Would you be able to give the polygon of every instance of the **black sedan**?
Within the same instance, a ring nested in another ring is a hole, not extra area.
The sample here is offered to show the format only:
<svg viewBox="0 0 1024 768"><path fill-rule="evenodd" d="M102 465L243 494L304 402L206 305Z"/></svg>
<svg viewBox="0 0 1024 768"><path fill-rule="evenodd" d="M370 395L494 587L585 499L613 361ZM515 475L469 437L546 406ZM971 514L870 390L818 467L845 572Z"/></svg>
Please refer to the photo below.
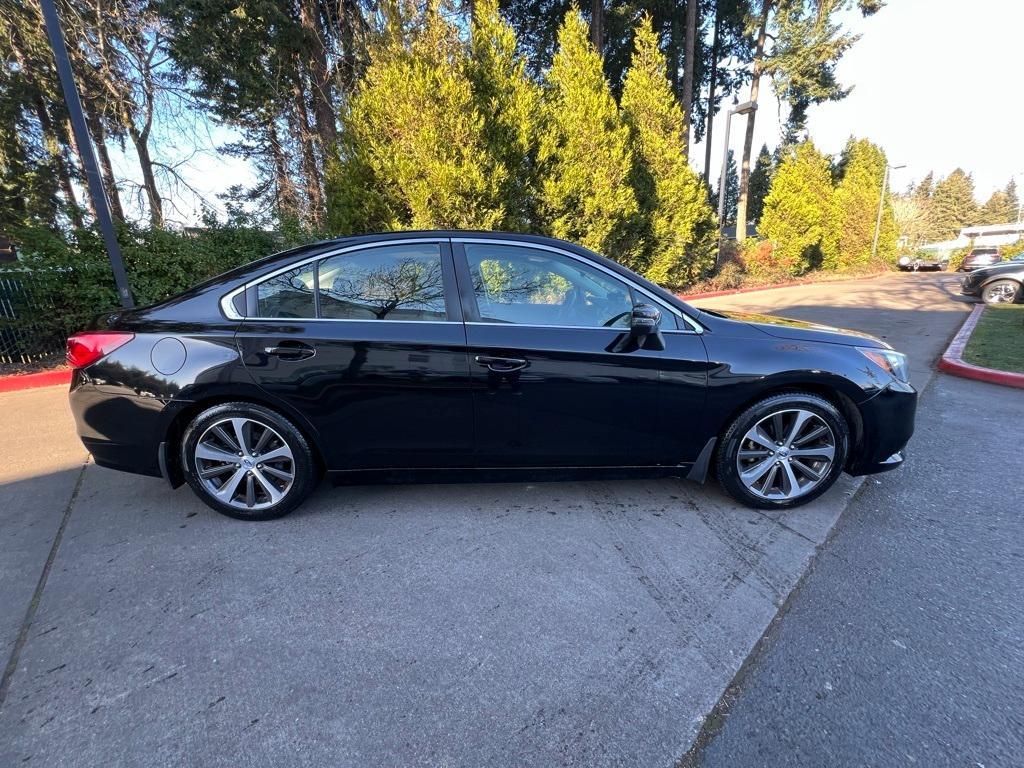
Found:
<svg viewBox="0 0 1024 768"><path fill-rule="evenodd" d="M860 475L896 468L913 430L917 394L909 384L905 357L871 336L779 318L700 311L616 263L568 242L526 235L433 231L364 236L325 242L266 257L153 307L112 313L67 342L74 372L69 396L80 436L98 465L166 478L174 488L185 481L212 509L242 519L268 519L291 512L310 492L321 475L372 478L544 476L680 476L701 482L711 473L741 503L760 508L789 508L825 493L842 471Z"/></svg>
<svg viewBox="0 0 1024 768"><path fill-rule="evenodd" d="M978 269L968 274L962 282L961 293L972 298L980 299L988 304L1005 303L1018 303L1024 300L1024 253L1013 256L1010 260L991 266Z"/></svg>

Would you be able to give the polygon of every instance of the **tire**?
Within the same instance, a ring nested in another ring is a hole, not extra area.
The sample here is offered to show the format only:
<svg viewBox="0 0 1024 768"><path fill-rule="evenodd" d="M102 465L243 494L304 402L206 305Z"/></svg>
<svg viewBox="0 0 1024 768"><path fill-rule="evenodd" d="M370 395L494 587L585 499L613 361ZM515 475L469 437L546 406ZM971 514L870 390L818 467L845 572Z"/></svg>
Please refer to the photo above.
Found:
<svg viewBox="0 0 1024 768"><path fill-rule="evenodd" d="M846 420L832 403L816 394L792 392L770 396L752 405L736 417L726 429L719 444L715 462L717 476L725 491L740 503L757 509L788 509L803 505L822 495L832 486L843 470L849 449L850 431ZM783 446L778 446L779 425L783 436ZM793 427L797 427L796 436L792 437Z"/></svg>
<svg viewBox="0 0 1024 768"><path fill-rule="evenodd" d="M181 442L181 463L186 481L201 500L217 512L233 518L245 520L268 520L282 517L295 509L315 487L317 474L313 453L306 439L290 420L267 408L246 402L233 402L210 407L196 416L186 429ZM243 456L239 451L239 428L241 433Z"/></svg>
<svg viewBox="0 0 1024 768"><path fill-rule="evenodd" d="M987 284L982 288L982 300L987 304L1016 303L1020 301L1021 297L1021 286L1018 282L1008 279L1000 279Z"/></svg>

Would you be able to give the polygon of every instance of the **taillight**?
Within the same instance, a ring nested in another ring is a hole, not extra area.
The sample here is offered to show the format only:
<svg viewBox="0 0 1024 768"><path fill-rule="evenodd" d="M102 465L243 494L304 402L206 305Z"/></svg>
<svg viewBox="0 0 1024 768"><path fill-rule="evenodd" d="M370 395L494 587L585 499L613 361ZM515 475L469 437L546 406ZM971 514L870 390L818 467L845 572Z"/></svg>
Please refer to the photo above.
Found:
<svg viewBox="0 0 1024 768"><path fill-rule="evenodd" d="M125 344L134 338L134 333L114 332L82 332L68 338L66 357L69 364L74 368L82 368L92 364Z"/></svg>

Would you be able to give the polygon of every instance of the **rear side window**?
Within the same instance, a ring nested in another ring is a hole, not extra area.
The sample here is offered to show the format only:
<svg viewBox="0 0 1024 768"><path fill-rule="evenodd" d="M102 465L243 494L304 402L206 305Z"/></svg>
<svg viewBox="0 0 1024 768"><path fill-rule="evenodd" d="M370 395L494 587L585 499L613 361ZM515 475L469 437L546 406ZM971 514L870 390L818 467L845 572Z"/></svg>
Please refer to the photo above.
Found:
<svg viewBox="0 0 1024 768"><path fill-rule="evenodd" d="M258 316L266 318L316 318L314 298L315 266L311 263L269 278L257 286Z"/></svg>
<svg viewBox="0 0 1024 768"><path fill-rule="evenodd" d="M319 263L319 300L321 317L332 319L430 321L447 320L445 304L440 247L437 243L403 243L354 251L327 258Z"/></svg>

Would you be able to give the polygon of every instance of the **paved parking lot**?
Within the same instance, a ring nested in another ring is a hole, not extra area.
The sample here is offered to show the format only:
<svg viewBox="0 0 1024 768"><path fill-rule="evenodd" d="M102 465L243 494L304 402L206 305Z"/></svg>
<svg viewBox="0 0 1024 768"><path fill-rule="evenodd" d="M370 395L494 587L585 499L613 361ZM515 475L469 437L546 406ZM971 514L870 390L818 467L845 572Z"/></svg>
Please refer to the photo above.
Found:
<svg viewBox="0 0 1024 768"><path fill-rule="evenodd" d="M0 569L5 595L0 612L0 637L10 664L0 705L0 765L391 765L671 765L686 752L711 708L800 577L860 483L846 477L821 500L793 512L770 515L734 506L718 489L673 480L518 484L322 487L302 509L281 521L249 525L215 515L183 488L171 493L161 481L111 472L90 464L74 436L62 388L0 394ZM699 303L785 314L877 333L910 354L914 383L923 387L939 354L964 317L952 276L919 274L758 292ZM64 533L42 592L36 588L60 526Z"/></svg>

